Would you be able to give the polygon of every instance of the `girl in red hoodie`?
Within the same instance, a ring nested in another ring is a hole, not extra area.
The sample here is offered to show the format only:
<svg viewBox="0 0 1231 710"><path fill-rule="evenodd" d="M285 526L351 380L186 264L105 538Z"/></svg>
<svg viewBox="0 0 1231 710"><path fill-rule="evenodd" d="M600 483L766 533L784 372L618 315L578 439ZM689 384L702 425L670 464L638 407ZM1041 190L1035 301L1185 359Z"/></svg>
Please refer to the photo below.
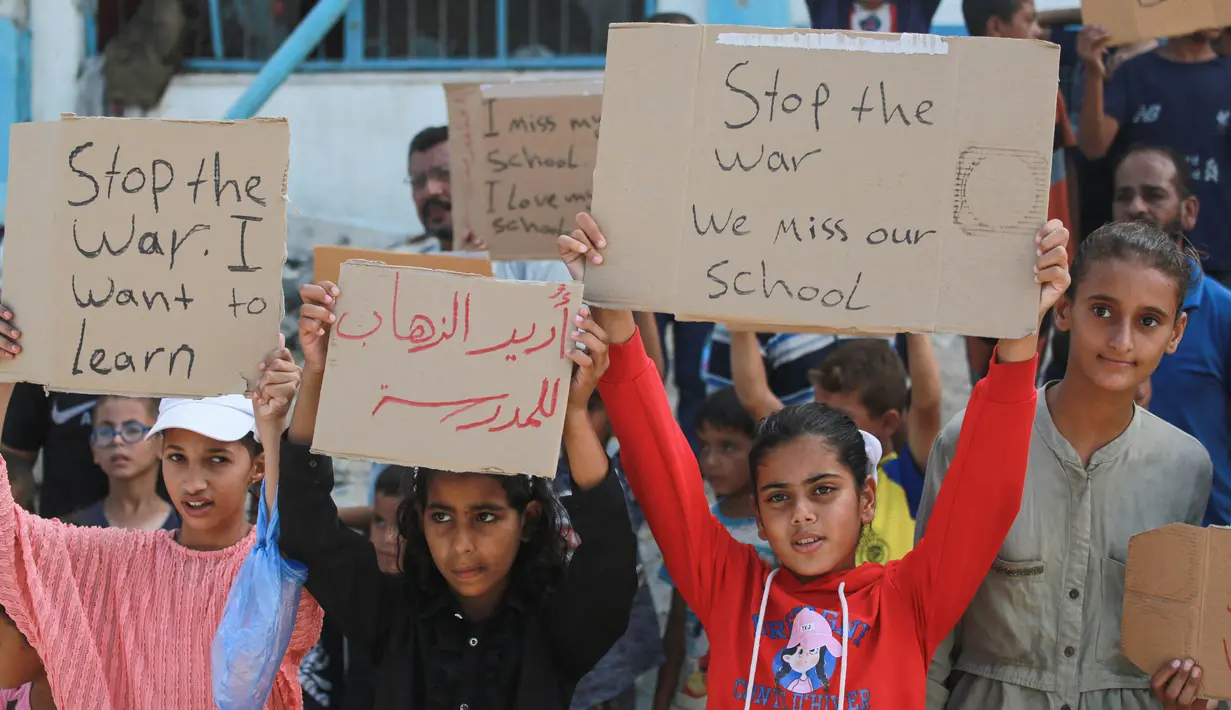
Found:
<svg viewBox="0 0 1231 710"><path fill-rule="evenodd" d="M594 310L594 320L578 318L579 340L588 332L611 345L593 358L603 375L600 392L621 445L628 476L680 593L702 622L711 641L709 709L766 708L801 710L924 709L927 665L933 653L963 613L986 574L1020 507L1035 405L1036 337L1000 341L991 371L972 393L957 453L938 498L932 526L914 550L895 563L854 565L862 529L873 521L876 505L875 467L880 446L843 415L818 403L789 407L762 420L750 454L757 525L782 565L771 569L751 547L736 543L710 513L696 461L674 418L658 373L645 353L630 312ZM1054 219L1038 235L1037 281L1041 284L1040 318L1068 287L1067 230ZM600 265L606 241L590 215L582 214L572 235L559 237L561 256L577 279L587 264Z"/></svg>

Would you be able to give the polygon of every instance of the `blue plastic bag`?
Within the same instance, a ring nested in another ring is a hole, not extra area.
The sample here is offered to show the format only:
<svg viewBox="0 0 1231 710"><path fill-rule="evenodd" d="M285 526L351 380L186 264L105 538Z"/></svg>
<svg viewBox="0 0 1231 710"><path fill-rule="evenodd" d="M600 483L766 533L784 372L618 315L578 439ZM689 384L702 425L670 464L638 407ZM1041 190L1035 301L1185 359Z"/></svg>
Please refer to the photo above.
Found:
<svg viewBox="0 0 1231 710"><path fill-rule="evenodd" d="M256 535L257 539L243 563L230 590L225 608L211 647L212 682L216 707L220 710L261 710L267 702L294 629L302 587L307 578L306 565L282 557L279 551L279 516L276 508L267 515L264 483L262 483Z"/></svg>

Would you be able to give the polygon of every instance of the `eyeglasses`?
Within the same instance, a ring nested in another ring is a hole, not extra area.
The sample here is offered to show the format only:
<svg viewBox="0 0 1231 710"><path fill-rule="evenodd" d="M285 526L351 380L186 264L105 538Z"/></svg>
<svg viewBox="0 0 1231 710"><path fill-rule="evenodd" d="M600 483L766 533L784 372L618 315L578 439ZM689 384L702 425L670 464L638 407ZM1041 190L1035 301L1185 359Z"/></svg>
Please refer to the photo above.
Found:
<svg viewBox="0 0 1231 710"><path fill-rule="evenodd" d="M409 175L403 182L411 185L416 189L421 189L425 187L429 180L435 180L442 183L449 183L451 176L450 170L448 166L435 166L422 173Z"/></svg>
<svg viewBox="0 0 1231 710"><path fill-rule="evenodd" d="M96 447L103 448L110 448L116 445L115 440L117 436L125 443L134 444L141 442L152 428L138 421L132 420L123 423L120 428L100 427L93 429L89 438L91 444Z"/></svg>

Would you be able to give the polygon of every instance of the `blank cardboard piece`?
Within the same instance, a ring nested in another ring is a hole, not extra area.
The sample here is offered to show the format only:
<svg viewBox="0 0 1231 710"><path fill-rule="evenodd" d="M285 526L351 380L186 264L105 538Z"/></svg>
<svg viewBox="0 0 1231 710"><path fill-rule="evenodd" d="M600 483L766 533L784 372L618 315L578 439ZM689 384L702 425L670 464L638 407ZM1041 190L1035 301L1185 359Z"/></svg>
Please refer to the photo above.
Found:
<svg viewBox="0 0 1231 710"><path fill-rule="evenodd" d="M286 184L289 159L289 127L284 118L221 122L66 117L57 122L13 125L3 274L5 302L14 309L24 353L14 361L0 361L0 380L34 382L58 391L197 397L250 392L259 377L258 365L277 342L283 312L282 269L286 256Z"/></svg>
<svg viewBox="0 0 1231 710"><path fill-rule="evenodd" d="M472 233L486 244L495 260L557 259L556 236L573 230L576 213L590 210L602 104L603 82L591 80L529 81L498 84L451 84L445 85L450 129L450 160L454 233Z"/></svg>
<svg viewBox="0 0 1231 710"><path fill-rule="evenodd" d="M1231 570L1226 563L1231 557L1231 528L1219 527L1202 528L1176 523L1133 536L1129 543L1122 619L1121 652L1145 673L1152 674L1174 659L1194 659L1204 672L1201 685L1200 697L1219 700L1231 700L1231 582Z"/></svg>
<svg viewBox="0 0 1231 710"><path fill-rule="evenodd" d="M556 284L507 281L462 274L351 261L342 265L336 324L332 332L313 449L335 456L456 471L555 476L572 365L567 357L571 320L583 301L580 283Z"/></svg>
<svg viewBox="0 0 1231 710"><path fill-rule="evenodd" d="M598 305L673 313L684 319L856 332L932 331L1017 338L1037 330L1038 285L1033 281L1034 237L1047 219L1059 49L1049 43L994 39L759 29L733 27L629 24L611 26L593 212L609 241L603 266L586 270L587 297Z"/></svg>
<svg viewBox="0 0 1231 710"><path fill-rule="evenodd" d="M1176 37L1207 29L1217 29L1231 26L1231 0L1082 0L1081 7L1083 21L1087 25L1104 27L1110 33L1112 45L1120 45L1144 40Z"/></svg>
<svg viewBox="0 0 1231 710"><path fill-rule="evenodd" d="M341 265L348 260L358 260L383 263L389 265L422 268L472 274L489 277L493 275L490 259L450 254L423 254L366 249L329 245L318 245L313 248L314 282L329 281L338 283Z"/></svg>

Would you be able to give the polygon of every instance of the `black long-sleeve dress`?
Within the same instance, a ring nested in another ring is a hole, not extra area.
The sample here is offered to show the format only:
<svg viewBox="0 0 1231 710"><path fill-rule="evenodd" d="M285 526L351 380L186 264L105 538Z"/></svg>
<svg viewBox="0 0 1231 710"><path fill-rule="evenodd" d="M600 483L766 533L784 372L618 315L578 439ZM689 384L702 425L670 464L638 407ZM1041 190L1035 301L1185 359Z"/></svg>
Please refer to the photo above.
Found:
<svg viewBox="0 0 1231 710"><path fill-rule="evenodd" d="M404 577L381 574L371 542L341 523L331 496L334 480L331 458L311 454L308 447L282 442L279 502L282 553L307 565L309 574L306 586L332 622L352 643L370 649L376 666L376 707L380 710L567 710L576 684L624 634L637 589L637 540L630 526L621 484L610 474L590 491L577 491L563 502L581 543L572 556L564 580L553 593L538 599L524 599L510 592L492 617L477 623L465 619L445 586L427 593Z"/></svg>

